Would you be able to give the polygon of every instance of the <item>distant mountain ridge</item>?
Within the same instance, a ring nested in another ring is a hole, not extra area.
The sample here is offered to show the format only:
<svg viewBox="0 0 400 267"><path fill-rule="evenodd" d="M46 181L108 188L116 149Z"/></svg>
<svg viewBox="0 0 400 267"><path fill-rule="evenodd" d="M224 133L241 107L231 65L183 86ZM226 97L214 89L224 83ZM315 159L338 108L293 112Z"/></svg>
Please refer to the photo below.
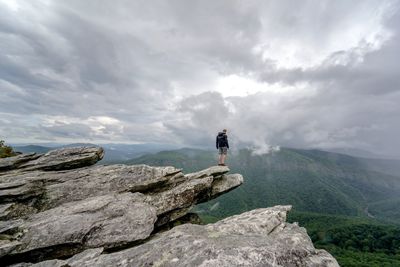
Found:
<svg viewBox="0 0 400 267"><path fill-rule="evenodd" d="M54 148L42 146L36 145L26 145L24 146L13 146L14 150L23 153L28 153L32 152L39 153L45 153L49 151Z"/></svg>
<svg viewBox="0 0 400 267"><path fill-rule="evenodd" d="M316 150L320 150L339 154L343 154L355 157L362 158L385 159L389 158L388 157L377 153L365 150L353 148L339 148L321 149L315 148Z"/></svg>
<svg viewBox="0 0 400 267"><path fill-rule="evenodd" d="M67 147L86 146L101 146L105 151L105 155L103 159L100 163L104 164L115 163L128 160L148 153L155 153L162 150L171 149L175 149L176 146L165 144L151 144L153 143L145 144L103 144L99 145L90 143L79 143L67 144L47 143L43 145L21 145L15 144L12 146L16 152L17 151L24 153L34 152L37 153L45 153L49 151L54 149Z"/></svg>

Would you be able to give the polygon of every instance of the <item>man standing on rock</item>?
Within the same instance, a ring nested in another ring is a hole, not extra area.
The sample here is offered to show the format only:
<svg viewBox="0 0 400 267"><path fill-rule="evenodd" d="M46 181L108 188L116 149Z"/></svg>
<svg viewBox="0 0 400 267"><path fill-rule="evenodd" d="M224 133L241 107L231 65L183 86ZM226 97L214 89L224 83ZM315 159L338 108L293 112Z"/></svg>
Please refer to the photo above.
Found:
<svg viewBox="0 0 400 267"><path fill-rule="evenodd" d="M227 130L225 129L221 132L219 132L216 138L216 148L219 149L219 158L218 165L221 166L226 166L225 163L224 164L227 154L227 152L229 148L228 138L226 132L227 134Z"/></svg>

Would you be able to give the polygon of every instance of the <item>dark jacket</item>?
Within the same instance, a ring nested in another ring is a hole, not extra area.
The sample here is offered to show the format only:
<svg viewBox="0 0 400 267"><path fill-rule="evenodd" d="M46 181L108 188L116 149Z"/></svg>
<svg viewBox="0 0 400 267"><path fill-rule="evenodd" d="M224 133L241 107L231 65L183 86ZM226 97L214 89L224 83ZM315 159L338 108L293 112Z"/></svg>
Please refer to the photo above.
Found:
<svg viewBox="0 0 400 267"><path fill-rule="evenodd" d="M227 137L226 133L222 132L219 132L216 138L216 147L217 149L221 147L225 147L229 148L228 138Z"/></svg>

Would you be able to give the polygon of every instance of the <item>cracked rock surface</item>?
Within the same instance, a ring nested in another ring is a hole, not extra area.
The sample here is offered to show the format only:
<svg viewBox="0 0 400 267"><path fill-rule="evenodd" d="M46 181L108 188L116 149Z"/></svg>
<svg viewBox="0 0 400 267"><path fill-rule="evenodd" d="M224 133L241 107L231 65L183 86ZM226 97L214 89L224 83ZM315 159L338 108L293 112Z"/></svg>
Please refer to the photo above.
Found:
<svg viewBox="0 0 400 267"><path fill-rule="evenodd" d="M324 266L335 267L339 266L335 259L325 251L315 249L305 229L293 224L285 223L286 215L291 206L276 206L271 208L258 209L228 218L214 224L204 226L200 225L187 224L178 226L167 232L161 233L146 243L118 252L107 254L101 254L101 249L88 250L69 259L46 261L32 266L72 266L165 266L257 266Z"/></svg>
<svg viewBox="0 0 400 267"><path fill-rule="evenodd" d="M155 167L144 165L93 165L103 157L103 149L99 147L76 147L51 151L43 155L31 153L0 160L0 261L2 265L25 266L338 266L336 260L324 250L316 250L304 229L295 224L286 224L286 215L291 206L279 206L246 212L209 225L183 224L166 231L161 230L180 219L179 223L195 216L186 216L195 204L207 201L240 186L244 182L241 174L228 174L229 170L227 166L214 166L198 172L186 174L174 167Z"/></svg>
<svg viewBox="0 0 400 267"><path fill-rule="evenodd" d="M77 147L51 151L43 155L30 154L17 156L13 159L0 160L0 166L9 166L1 169L0 176L0 259L3 263L10 264L20 262L36 262L44 260L72 256L90 248L119 249L128 246L134 246L147 240L157 228L186 215L193 205L206 201L235 188L243 182L241 175L227 175L228 167L214 166L196 173L185 174L179 169L172 167L155 167L144 165L129 166L120 164L105 166L99 165L91 166L103 157L103 149L99 147Z"/></svg>

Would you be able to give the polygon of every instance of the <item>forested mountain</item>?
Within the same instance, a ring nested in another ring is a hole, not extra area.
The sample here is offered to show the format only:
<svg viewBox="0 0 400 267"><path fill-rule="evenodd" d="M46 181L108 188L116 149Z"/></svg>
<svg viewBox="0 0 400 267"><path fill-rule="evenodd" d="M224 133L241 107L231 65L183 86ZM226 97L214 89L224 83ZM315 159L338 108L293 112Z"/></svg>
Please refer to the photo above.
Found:
<svg viewBox="0 0 400 267"><path fill-rule="evenodd" d="M284 148L278 151L262 155L255 155L249 150L244 149L230 155L227 162L232 172L241 173L245 178L245 182L240 188L213 201L206 205L199 206L199 210L206 212L210 216L223 217L255 208L283 204L293 205L295 211L300 211L357 216L369 216L391 221L400 220L400 208L396 204L400 195L400 177L377 171L378 168L367 162L372 160L316 150L304 150ZM195 171L216 163L216 153L212 151L206 151L191 149L182 149L172 151L165 151L154 154L147 155L128 161L129 164L171 165L181 168L185 171Z"/></svg>
<svg viewBox="0 0 400 267"><path fill-rule="evenodd" d="M228 216L256 208L287 204L293 205L293 209L289 216L289 221L296 221L306 228L316 247L326 249L335 256L341 266L349 267L400 266L400 162L395 160L371 159L353 157L347 155L316 150L284 149L264 155L254 155L248 150L241 150L230 154L227 162L232 172L241 173L245 178L244 184L231 192L205 204L196 206L195 211L200 214L204 222L212 222ZM139 157L127 162L128 164L171 165L183 169L188 172L195 171L213 165L217 162L216 152L191 149L181 149L172 151L164 151Z"/></svg>

